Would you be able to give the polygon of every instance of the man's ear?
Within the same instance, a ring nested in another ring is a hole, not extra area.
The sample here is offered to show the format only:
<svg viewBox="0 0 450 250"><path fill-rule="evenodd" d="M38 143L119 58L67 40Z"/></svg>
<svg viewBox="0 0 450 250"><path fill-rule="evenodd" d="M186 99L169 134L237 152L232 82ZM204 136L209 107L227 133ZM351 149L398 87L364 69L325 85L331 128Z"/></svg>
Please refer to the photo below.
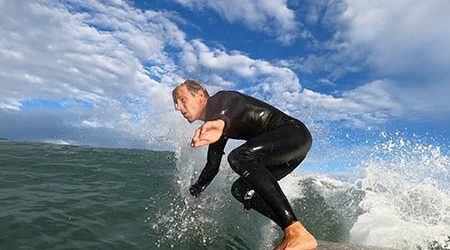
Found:
<svg viewBox="0 0 450 250"><path fill-rule="evenodd" d="M205 97L206 99L205 93L202 91L198 91L197 94L199 97L200 98L204 99Z"/></svg>

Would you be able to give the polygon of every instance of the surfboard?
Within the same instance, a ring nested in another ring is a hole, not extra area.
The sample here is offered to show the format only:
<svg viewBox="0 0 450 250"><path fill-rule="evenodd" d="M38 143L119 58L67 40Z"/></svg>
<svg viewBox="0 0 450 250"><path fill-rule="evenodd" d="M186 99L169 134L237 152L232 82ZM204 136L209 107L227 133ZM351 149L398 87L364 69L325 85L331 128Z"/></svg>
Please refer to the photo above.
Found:
<svg viewBox="0 0 450 250"><path fill-rule="evenodd" d="M351 244L341 243L337 243L325 241L318 241L319 245L317 249L320 250L388 250L389 248L376 247L372 246L357 245Z"/></svg>

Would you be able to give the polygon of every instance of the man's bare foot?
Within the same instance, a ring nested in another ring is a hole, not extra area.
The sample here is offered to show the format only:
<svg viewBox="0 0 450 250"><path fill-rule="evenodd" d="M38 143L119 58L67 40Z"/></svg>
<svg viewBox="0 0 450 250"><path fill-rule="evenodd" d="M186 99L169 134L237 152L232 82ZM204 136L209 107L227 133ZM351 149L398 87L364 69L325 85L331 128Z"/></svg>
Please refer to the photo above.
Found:
<svg viewBox="0 0 450 250"><path fill-rule="evenodd" d="M284 229L284 236L283 240L274 250L313 250L317 249L317 242L312 234L311 234L305 229L301 223L297 221Z"/></svg>

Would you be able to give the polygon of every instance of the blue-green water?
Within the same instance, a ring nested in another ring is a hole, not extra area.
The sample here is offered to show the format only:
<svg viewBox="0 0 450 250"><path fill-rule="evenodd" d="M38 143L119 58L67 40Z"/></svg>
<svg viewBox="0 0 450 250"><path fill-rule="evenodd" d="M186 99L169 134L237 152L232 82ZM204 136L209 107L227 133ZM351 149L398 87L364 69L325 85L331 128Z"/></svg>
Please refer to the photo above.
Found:
<svg viewBox="0 0 450 250"><path fill-rule="evenodd" d="M168 182L173 171L174 159L173 154L166 152L155 152L140 150L112 149L104 149L46 144L0 141L0 249L145 249L152 245L153 239L144 221L147 215L145 208L151 195L168 191L168 186L160 183Z"/></svg>
<svg viewBox="0 0 450 250"><path fill-rule="evenodd" d="M239 203L233 199L228 190L235 176L226 169L199 199L195 199L186 194L186 186L193 178L187 169L193 164L178 153L131 149L103 149L86 147L0 140L0 249L272 249L281 238L280 230L272 223L254 212L246 214ZM377 224L373 221L388 220L376 212L390 207L387 203L380 208L374 205L383 204L385 197L396 193L381 191L380 185L387 189L387 185L379 181L372 185L370 181L378 175L368 175L355 183L347 183L329 178L316 176L288 178L282 185L293 204L295 210L305 225L318 239L339 242L353 242L363 244L373 244L369 236L383 230L384 223ZM426 201L415 192L410 189L412 199L397 204L404 213L391 219L398 220L396 224L408 226L421 225L436 231L424 236L420 235L422 244L429 247L432 241L439 241L438 246L445 246L448 235L441 232L448 232L450 214L449 197L445 190L448 186L434 185L433 196L440 195L439 211L431 211L432 221L415 214L417 206L406 206L414 199L420 199L419 209L432 210L437 205L434 200ZM403 238L401 227L396 239L379 244L385 246L393 246ZM415 249L420 242L401 242L400 248ZM426 192L431 187L424 187L418 191ZM419 230L413 232L422 233L430 230ZM439 161L447 158L439 156ZM415 225L412 219L419 220Z"/></svg>

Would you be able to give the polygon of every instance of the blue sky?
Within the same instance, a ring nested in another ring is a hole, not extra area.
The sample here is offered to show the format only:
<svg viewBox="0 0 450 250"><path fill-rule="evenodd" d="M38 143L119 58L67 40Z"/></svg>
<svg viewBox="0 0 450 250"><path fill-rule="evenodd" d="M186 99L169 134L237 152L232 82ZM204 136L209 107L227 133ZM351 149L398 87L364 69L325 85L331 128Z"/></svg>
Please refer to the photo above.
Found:
<svg viewBox="0 0 450 250"><path fill-rule="evenodd" d="M347 0L313 1L263 0L179 0L119 1L40 0L36 1L0 1L0 137L21 140L29 140L111 147L131 147L161 149L173 148L189 137L196 125L190 126L174 111L170 95L171 89L186 78L199 79L213 93L221 89L238 90L263 99L305 122L312 130L316 140L311 162L333 162L336 158L323 156L348 151L366 152L382 132L393 134L400 131L406 139L418 136L448 149L450 113L450 33L447 25L450 21L450 2L443 0L421 1L406 0L396 1Z"/></svg>

